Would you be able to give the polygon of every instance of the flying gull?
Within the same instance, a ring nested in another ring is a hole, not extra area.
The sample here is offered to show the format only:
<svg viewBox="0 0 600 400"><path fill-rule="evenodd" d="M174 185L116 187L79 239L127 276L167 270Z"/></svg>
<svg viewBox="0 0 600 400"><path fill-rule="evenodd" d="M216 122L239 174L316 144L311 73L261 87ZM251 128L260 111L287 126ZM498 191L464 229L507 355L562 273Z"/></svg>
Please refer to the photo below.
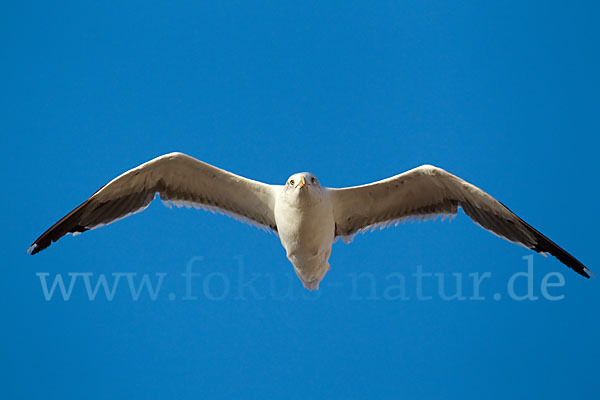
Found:
<svg viewBox="0 0 600 400"><path fill-rule="evenodd" d="M248 179L218 168L181 153L170 153L154 159L124 173L103 186L88 199L52 226L37 239L27 251L36 254L69 233L76 234L103 226L145 209L157 195L167 205L194 207L224 214L277 234L295 271L305 287L310 290L316 289L330 267L328 262L333 242L339 238L349 244L357 233L398 224L408 220L425 220L456 215L459 207L477 224L496 235L542 254L548 253L582 276L589 278L590 271L579 261L520 218L501 203L477 187L437 167L424 165L387 179L365 185L345 188L327 188L322 186L313 174L304 172L292 175L284 185L271 185Z"/></svg>

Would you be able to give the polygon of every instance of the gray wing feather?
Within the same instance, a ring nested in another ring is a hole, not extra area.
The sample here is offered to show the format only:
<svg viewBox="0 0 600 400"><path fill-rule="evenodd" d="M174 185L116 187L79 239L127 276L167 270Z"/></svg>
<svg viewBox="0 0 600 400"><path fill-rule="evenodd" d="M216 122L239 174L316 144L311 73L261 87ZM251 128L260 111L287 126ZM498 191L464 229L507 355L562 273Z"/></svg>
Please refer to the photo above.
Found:
<svg viewBox="0 0 600 400"><path fill-rule="evenodd" d="M566 265L585 277L589 277L587 268L567 252L532 227L498 201L477 187L437 167L424 165L397 176L367 185L338 189L328 189L333 203L336 226L336 237L340 237L346 242L350 242L355 234L379 227L385 227L409 220L425 220L435 218L440 215L451 216L456 215L459 207L477 224L496 235L538 252L552 254Z"/></svg>
<svg viewBox="0 0 600 400"><path fill-rule="evenodd" d="M253 225L277 231L273 213L275 186L247 179L207 164L181 153L170 153L152 160L126 172L102 187L89 198L42 234L32 245L29 250L34 254L46 248L68 233L76 234L103 226L145 209L158 194L163 201L172 203L178 206L191 206L225 214Z"/></svg>

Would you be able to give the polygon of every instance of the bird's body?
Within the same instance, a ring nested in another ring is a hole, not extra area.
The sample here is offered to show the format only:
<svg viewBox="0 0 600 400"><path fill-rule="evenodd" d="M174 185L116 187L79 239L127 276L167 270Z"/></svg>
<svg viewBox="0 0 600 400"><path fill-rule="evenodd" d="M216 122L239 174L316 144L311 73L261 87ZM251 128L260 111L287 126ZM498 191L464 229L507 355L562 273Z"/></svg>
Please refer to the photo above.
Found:
<svg viewBox="0 0 600 400"><path fill-rule="evenodd" d="M322 187L314 175L309 173L293 174L284 185L271 185L244 178L202 162L182 153L170 153L143 164L115 178L42 234L29 249L34 255L68 233L76 234L105 225L145 209L157 194L167 205L190 206L219 212L278 234L287 256L305 287L310 290L316 289L330 267L329 260L333 242L339 237L348 244L356 234L378 227L382 228L408 220L426 220L442 215L455 215L460 207L475 223L499 236L540 253L549 253L581 275L589 278L589 270L575 258L513 213L505 206L477 187L437 167L425 165L384 180L365 185L338 189Z"/></svg>
<svg viewBox="0 0 600 400"><path fill-rule="evenodd" d="M335 224L332 205L326 189L309 183L299 189L289 189L290 185L282 188L276 200L274 212L277 229L282 244L286 251L287 258L292 263L297 274L307 289L317 289L320 282L330 267L328 262L335 234ZM310 173L294 174L290 179L296 182L301 182L302 178L308 182L315 178Z"/></svg>

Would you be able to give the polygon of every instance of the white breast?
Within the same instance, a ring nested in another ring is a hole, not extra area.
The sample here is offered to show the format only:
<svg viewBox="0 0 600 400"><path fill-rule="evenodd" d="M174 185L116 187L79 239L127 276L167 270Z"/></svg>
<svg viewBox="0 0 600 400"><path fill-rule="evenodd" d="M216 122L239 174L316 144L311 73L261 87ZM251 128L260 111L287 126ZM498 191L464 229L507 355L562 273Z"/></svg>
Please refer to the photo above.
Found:
<svg viewBox="0 0 600 400"><path fill-rule="evenodd" d="M281 242L286 251L287 258L291 261L298 276L302 281L305 287L309 289L317 289L319 284L330 267L328 262L334 237L335 225L331 203L325 190L315 190L311 187L311 192L306 192L299 195L287 195L283 193L276 201L274 213L278 232Z"/></svg>

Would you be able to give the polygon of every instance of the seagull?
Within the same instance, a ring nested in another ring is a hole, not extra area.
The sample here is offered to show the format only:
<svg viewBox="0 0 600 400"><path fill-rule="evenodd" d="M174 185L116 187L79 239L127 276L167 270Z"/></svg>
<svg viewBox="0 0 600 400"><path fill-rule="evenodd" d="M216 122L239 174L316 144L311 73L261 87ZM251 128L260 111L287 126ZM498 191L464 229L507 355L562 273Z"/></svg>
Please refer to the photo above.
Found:
<svg viewBox="0 0 600 400"><path fill-rule="evenodd" d="M504 205L477 187L438 167L424 165L387 179L364 185L344 188L324 188L314 175L307 172L297 173L289 177L284 185L272 185L245 178L205 163L183 153L173 152L156 158L124 173L103 186L84 202L53 225L36 240L28 250L33 255L45 249L68 233L75 235L103 226L144 210L157 195L167 206L192 207L220 213L277 234L297 275L307 290L318 289L319 284L330 268L329 259L333 243L339 238L349 244L357 233L380 229L411 220L426 220L456 216L459 207L478 225L500 237L542 254L550 254L582 276L589 278L591 273L583 264L512 212Z"/></svg>

